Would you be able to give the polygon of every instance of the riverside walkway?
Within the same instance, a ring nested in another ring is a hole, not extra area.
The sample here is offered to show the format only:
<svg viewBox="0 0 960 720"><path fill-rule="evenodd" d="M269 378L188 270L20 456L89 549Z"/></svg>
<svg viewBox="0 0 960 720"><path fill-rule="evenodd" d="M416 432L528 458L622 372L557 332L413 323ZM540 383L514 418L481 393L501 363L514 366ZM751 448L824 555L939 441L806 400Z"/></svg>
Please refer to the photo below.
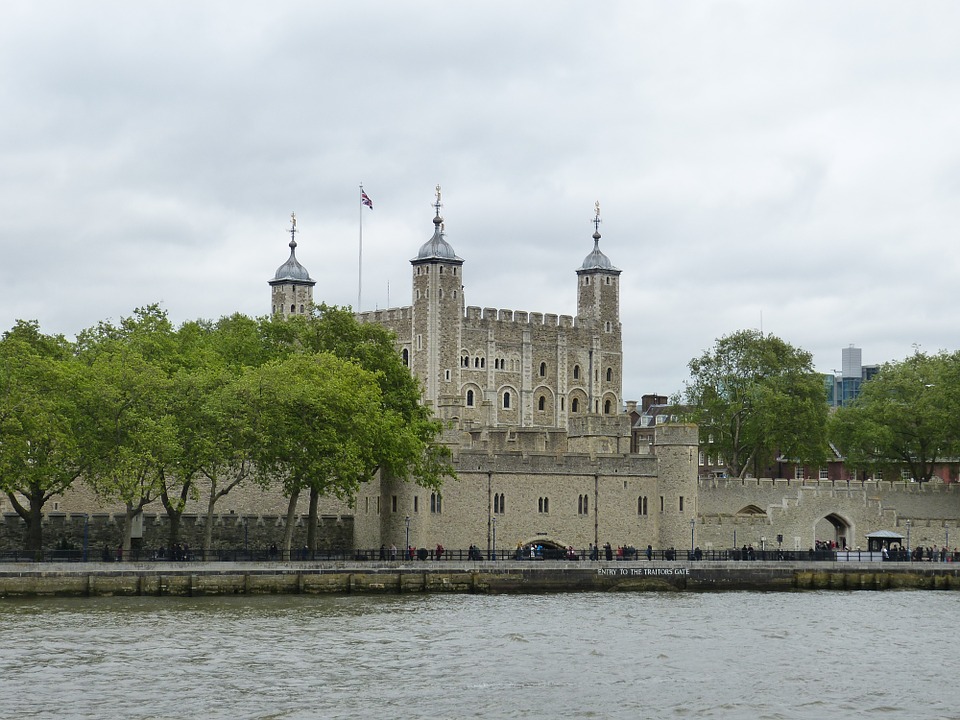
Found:
<svg viewBox="0 0 960 720"><path fill-rule="evenodd" d="M862 562L738 561L527 561L502 561L290 562L176 562L0 563L0 598L92 596L175 596L354 593L366 594L409 593L527 593L609 591L766 591L919 589L960 590L960 563Z"/></svg>

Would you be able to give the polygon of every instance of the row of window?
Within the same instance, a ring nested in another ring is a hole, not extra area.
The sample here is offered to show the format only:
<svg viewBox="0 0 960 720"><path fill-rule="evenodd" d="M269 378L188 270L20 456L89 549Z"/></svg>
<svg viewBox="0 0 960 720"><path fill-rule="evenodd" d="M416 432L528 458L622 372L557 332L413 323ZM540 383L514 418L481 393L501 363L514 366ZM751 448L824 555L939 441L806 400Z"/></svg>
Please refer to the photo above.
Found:
<svg viewBox="0 0 960 720"><path fill-rule="evenodd" d="M507 500L505 493L494 493L493 500L493 511L495 515L502 515L506 512ZM590 515L590 495L577 495L577 515ZM438 493L430 493L430 512L435 513L443 512L443 500ZM550 497L538 497L537 502L537 512L545 514L550 512ZM647 495L640 495L637 499L637 515L648 515ZM399 501L396 495L391 495L390 500L390 507L393 512L399 512ZM413 512L420 512L420 498L414 495L413 500ZM370 497L364 498L366 512L370 513ZM660 498L660 513L664 512L665 503L663 494ZM678 509L683 513L683 497L681 494ZM377 497L377 514L380 515L380 498Z"/></svg>
<svg viewBox="0 0 960 720"><path fill-rule="evenodd" d="M436 493L431 493L430 500L430 513L442 513L442 497ZM391 498L391 509L394 513L398 512L398 496L394 495ZM414 495L413 502L413 512L419 512L419 497ZM365 497L365 513L370 513L370 497ZM380 497L376 497L376 513L380 515Z"/></svg>
<svg viewBox="0 0 960 720"><path fill-rule="evenodd" d="M427 274L429 273L429 269L432 265L417 265L415 273L416 275ZM445 265L437 265L433 267L438 267L438 274L444 274ZM452 266L450 269L453 276L457 276L458 272L456 271L458 270L457 266Z"/></svg>
<svg viewBox="0 0 960 720"><path fill-rule="evenodd" d="M485 369L485 358L479 355L472 358L467 353L461 354L460 366L464 368ZM495 361L495 369L507 369L507 360L498 357ZM547 363L541 362L538 369L538 373L539 377L546 377L548 369ZM577 380L581 379L581 366L578 364L573 366L573 379ZM614 375L613 369L609 366L605 372L605 378L607 382L612 382ZM510 369L514 371L519 370L519 361L515 360L510 360ZM599 368L596 373L596 382L600 380Z"/></svg>
<svg viewBox="0 0 960 720"><path fill-rule="evenodd" d="M505 514L505 493L496 493L493 497L493 513L499 515ZM584 516L589 514L590 503L589 494L578 495L577 508L578 515ZM430 500L430 513L442 513L442 497L436 493L431 493ZM637 514L641 516L648 516L648 496L639 496L637 500ZM550 513L550 502L549 497L543 496L538 498L538 513L545 514ZM391 498L391 508L394 513L399 512L398 497L394 494ZM419 512L419 498L414 495L413 512ZM684 512L684 497L680 495L678 508L680 513ZM665 509L665 497L660 495L660 512L663 513ZM370 513L370 499L368 496L365 500L365 512ZM380 498L376 497L376 513L380 513Z"/></svg>
<svg viewBox="0 0 960 720"><path fill-rule="evenodd" d="M615 284L615 278L609 275L604 276L604 284L608 285ZM583 285L585 286L590 285L590 275L583 275Z"/></svg>
<svg viewBox="0 0 960 720"><path fill-rule="evenodd" d="M513 399L510 391L504 391L501 397L501 408L507 410L512 408ZM465 396L465 402L467 407L475 407L477 402L476 394L473 389L467 389ZM544 395L540 395L537 400L537 410L542 412L547 410L547 397ZM581 412L581 403L579 398L573 398L571 401L571 413L576 414ZM613 403L609 398L603 402L603 413L608 415L613 413L614 409ZM560 409L564 411L564 398L560 397ZM599 400L597 403L597 411L599 411Z"/></svg>
<svg viewBox="0 0 960 720"><path fill-rule="evenodd" d="M297 313L297 306L291 303L289 313L293 314ZM299 314L305 314L305 307L302 303L299 306ZM273 309L273 313L276 314L278 313L278 306L274 304ZM282 310L282 306L280 306L280 310Z"/></svg>

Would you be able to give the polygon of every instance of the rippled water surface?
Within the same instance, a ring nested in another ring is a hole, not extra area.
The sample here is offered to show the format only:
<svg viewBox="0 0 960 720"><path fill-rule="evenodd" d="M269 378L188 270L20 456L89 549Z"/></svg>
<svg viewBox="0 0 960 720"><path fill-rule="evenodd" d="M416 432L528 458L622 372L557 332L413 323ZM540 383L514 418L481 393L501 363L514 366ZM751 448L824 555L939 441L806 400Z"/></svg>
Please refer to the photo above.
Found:
<svg viewBox="0 0 960 720"><path fill-rule="evenodd" d="M0 718L700 718L960 718L960 696L954 644L960 594L932 592L827 593L587 594L486 597L461 595L211 598L110 598L0 602Z"/></svg>

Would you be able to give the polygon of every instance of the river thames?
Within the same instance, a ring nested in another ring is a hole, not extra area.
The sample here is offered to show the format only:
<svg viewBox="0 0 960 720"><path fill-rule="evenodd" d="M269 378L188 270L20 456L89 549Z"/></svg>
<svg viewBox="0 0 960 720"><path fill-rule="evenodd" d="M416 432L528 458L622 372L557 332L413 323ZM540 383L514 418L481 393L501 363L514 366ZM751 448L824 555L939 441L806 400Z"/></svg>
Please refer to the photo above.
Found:
<svg viewBox="0 0 960 720"><path fill-rule="evenodd" d="M924 591L792 593L599 593L536 595L274 596L223 598L97 598L0 601L0 716L7 718L625 718L960 718L960 696L954 640L960 593Z"/></svg>

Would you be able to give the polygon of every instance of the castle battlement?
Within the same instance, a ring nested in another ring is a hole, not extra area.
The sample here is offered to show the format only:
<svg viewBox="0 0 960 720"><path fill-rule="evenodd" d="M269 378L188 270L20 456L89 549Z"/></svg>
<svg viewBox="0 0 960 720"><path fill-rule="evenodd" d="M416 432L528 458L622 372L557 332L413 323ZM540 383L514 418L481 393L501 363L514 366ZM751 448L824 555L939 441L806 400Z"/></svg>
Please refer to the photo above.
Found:
<svg viewBox="0 0 960 720"><path fill-rule="evenodd" d="M520 311L509 309L473 306L467 306L464 317L468 321L480 321L506 323L512 323L520 325L531 325L536 326L569 328L576 327L575 317L568 315L560 315L553 313L547 313Z"/></svg>
<svg viewBox="0 0 960 720"><path fill-rule="evenodd" d="M904 481L864 480L849 480L775 478L699 478L700 488L711 489L731 489L751 487L765 489L802 488L826 490L850 490L891 493L920 494L955 493L960 492L960 484L938 482L934 481L923 483Z"/></svg>
<svg viewBox="0 0 960 720"><path fill-rule="evenodd" d="M405 321L409 322L412 316L412 306L406 306L404 307L391 308L385 309L361 312L356 314L357 321L364 323L385 324L395 322Z"/></svg>

